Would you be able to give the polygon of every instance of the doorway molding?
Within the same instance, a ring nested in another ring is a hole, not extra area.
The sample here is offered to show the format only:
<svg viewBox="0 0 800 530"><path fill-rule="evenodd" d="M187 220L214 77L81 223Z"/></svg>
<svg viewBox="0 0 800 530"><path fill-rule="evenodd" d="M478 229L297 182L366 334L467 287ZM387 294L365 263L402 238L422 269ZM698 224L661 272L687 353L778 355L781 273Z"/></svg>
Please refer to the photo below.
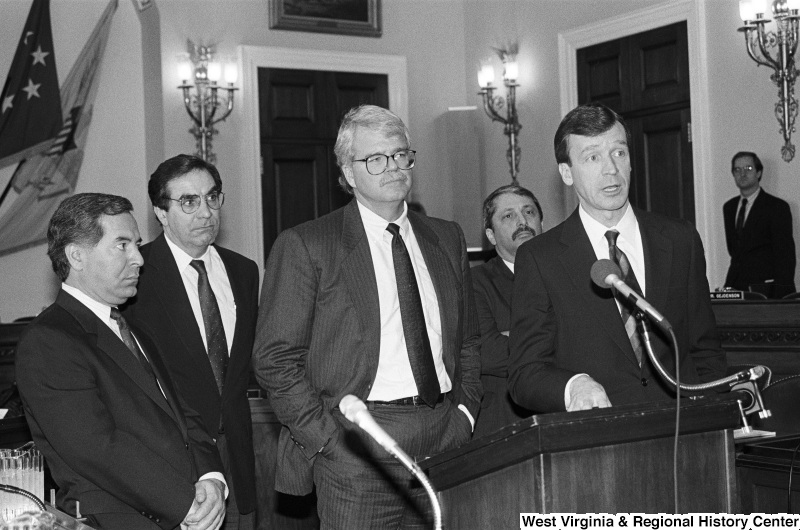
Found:
<svg viewBox="0 0 800 530"><path fill-rule="evenodd" d="M239 178L244 190L242 205L245 210L255 214L246 216L241 227L245 248L253 248L258 259L259 270L263 271L265 262L263 236L261 173L263 163L260 150L258 68L280 68L301 70L333 71L378 74L388 75L389 107L408 125L408 91L406 58L402 56L256 46L238 46L239 69L242 74L242 113L241 161L243 172Z"/></svg>
<svg viewBox="0 0 800 530"><path fill-rule="evenodd" d="M691 109L691 129L695 198L695 217L698 231L705 242L714 242L716 238L712 231L710 216L716 214L712 198L712 163L710 149L707 33L706 28L706 0L672 0L667 2L569 30L558 34L560 95L562 116L578 104L577 84L578 80L576 53L578 49L683 21L687 22ZM709 263L716 263L717 248L707 243L705 247ZM577 204L567 204L567 211L571 211ZM573 199L572 194L566 194L568 201Z"/></svg>

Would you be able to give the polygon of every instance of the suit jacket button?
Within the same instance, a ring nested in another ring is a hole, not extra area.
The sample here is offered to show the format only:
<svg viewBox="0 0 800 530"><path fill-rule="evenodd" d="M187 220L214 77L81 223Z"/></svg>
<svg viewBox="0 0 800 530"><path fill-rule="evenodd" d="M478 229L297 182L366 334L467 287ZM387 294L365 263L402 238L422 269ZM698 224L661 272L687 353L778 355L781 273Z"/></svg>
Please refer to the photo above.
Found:
<svg viewBox="0 0 800 530"><path fill-rule="evenodd" d="M648 379L646 378L642 378L641 381L642 386L647 386L648 382Z"/></svg>
<svg viewBox="0 0 800 530"><path fill-rule="evenodd" d="M219 435L223 435L225 434L225 430L224 426L220 426L219 431L218 429L218 433Z"/></svg>
<svg viewBox="0 0 800 530"><path fill-rule="evenodd" d="M189 443L185 443L185 447L188 451L189 449Z"/></svg>

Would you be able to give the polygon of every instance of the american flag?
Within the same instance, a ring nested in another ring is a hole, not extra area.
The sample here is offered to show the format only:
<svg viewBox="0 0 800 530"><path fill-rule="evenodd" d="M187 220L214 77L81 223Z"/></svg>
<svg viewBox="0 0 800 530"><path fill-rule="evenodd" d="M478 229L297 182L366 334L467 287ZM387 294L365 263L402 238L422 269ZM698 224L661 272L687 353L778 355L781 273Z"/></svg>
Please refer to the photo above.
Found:
<svg viewBox="0 0 800 530"><path fill-rule="evenodd" d="M21 36L10 70L0 97L0 168L46 150L62 128L62 111L50 19L50 0L34 0Z"/></svg>

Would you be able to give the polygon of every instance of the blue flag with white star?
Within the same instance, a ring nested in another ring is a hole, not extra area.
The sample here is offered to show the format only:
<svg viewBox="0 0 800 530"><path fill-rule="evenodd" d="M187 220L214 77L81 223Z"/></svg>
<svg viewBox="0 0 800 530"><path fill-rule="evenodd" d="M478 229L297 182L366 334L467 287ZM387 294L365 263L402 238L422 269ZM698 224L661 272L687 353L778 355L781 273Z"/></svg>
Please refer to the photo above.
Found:
<svg viewBox="0 0 800 530"><path fill-rule="evenodd" d="M62 127L62 112L51 27L49 0L34 0L21 36L10 70L0 97L0 168L38 153L48 148Z"/></svg>

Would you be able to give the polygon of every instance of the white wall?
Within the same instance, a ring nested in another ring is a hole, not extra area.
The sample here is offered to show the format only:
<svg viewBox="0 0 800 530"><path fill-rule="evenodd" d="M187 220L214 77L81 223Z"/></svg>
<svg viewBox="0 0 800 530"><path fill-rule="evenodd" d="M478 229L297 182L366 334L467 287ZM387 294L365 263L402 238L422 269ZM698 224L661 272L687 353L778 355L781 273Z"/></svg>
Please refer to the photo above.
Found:
<svg viewBox="0 0 800 530"><path fill-rule="evenodd" d="M220 53L235 54L238 45L273 46L407 56L408 65L409 120L415 148L420 151L414 193L431 215L460 220L471 244L480 243L480 201L487 192L509 181L505 153L507 144L500 125L489 121L481 109L455 115L447 107L478 104L476 73L479 62L493 54L489 47L510 39L519 38L521 70L519 96L522 156L520 181L538 195L545 211L545 229L563 220L574 205L571 190L566 190L558 177L552 150L552 137L561 117L558 80L558 33L658 3L654 0L382 0L384 35L378 39L268 29L268 0L159 0L141 23L131 0L120 0L106 53L86 155L77 191L106 191L130 197L145 240L158 234L146 196L146 179L162 158L196 150L177 86L176 55L185 50L186 39L217 44ZM705 0L710 104L710 154L713 166L709 216L712 226L706 244L711 286L721 285L728 262L722 226L721 204L736 193L729 171L730 156L740 148L759 152L765 165L764 188L791 202L796 237L800 236L800 177L796 168L800 158L787 165L780 158L781 141L773 113L777 90L770 82L766 68L757 68L744 52L736 1ZM0 322L35 313L51 301L57 287L42 246L0 258ZM239 143L243 141L239 105L226 122L219 124L214 145L227 196L220 242L257 260L240 229L243 220L261 214L238 207L244 194L256 192L236 185L242 170ZM64 78L106 4L106 0L52 0L53 28L60 79ZM30 6L30 0L0 0L0 48L14 50ZM0 55L0 78L4 79L13 53ZM153 56L160 53L161 73ZM162 120L157 117L159 104L163 107ZM237 98L254 96L238 92Z"/></svg>

